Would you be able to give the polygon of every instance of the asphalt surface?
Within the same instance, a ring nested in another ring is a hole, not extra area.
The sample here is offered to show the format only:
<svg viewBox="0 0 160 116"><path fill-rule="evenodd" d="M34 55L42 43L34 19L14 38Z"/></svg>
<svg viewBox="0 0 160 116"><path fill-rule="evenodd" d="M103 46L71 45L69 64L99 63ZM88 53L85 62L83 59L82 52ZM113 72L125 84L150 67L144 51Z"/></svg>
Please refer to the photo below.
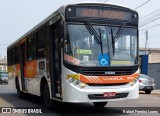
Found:
<svg viewBox="0 0 160 116"><path fill-rule="evenodd" d="M26 97L22 99L18 98L16 92L16 90L12 88L7 85L0 85L0 107L9 107L25 109L26 108L38 108L42 110L43 114L31 114L33 113L27 114L22 114L18 113L14 114L0 114L0 116L6 115L21 116L35 115L40 116L40 115L45 116L45 115L48 116L52 115L53 116L67 116L65 115L72 116L83 116L81 115L90 116L97 116L101 115L103 116L112 115L136 115L140 113L135 113L136 110L147 111L145 110L157 111L158 109L159 113L159 114L156 114L156 112L152 112L152 115L156 115L160 116L160 91L159 90L155 90L150 94L145 94L144 92L140 92L140 96L138 99L130 100L119 101L109 102L108 103L104 108L98 109L94 107L92 103L84 103L78 104L64 103L56 104L56 107L54 107L51 109L47 109L43 107L43 103L41 99L39 97L30 95L26 95ZM146 115L151 115L151 113L149 114L150 113L145 114L145 112L141 112L141 114ZM127 112L127 114L126 113L126 111L133 111L134 109L134 113L132 112ZM123 114L123 111L125 111L125 113Z"/></svg>

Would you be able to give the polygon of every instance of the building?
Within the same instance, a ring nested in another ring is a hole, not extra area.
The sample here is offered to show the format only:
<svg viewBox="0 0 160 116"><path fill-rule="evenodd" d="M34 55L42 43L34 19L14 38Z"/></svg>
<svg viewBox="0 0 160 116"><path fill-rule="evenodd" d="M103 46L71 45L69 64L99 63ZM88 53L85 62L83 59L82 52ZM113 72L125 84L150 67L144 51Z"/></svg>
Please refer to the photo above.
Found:
<svg viewBox="0 0 160 116"><path fill-rule="evenodd" d="M160 63L160 48L154 48L156 49L151 48L150 50L149 48L149 54L150 52L149 57L149 61L147 62L152 63Z"/></svg>
<svg viewBox="0 0 160 116"><path fill-rule="evenodd" d="M147 75L148 73L148 68L149 54L150 54L149 51L146 51L142 49L140 49L139 52L139 59L140 69L140 73L143 74Z"/></svg>
<svg viewBox="0 0 160 116"><path fill-rule="evenodd" d="M149 50L150 54L149 55L149 59L148 63L149 61L148 68L148 76L149 76L155 79L156 87L158 89L160 89L160 48L153 48L155 49L152 48L150 49Z"/></svg>
<svg viewBox="0 0 160 116"><path fill-rule="evenodd" d="M156 89L160 89L160 48L152 48L145 50L144 48L140 48L139 55L140 59L139 57L140 67L140 73L145 74L155 79L156 87Z"/></svg>
<svg viewBox="0 0 160 116"><path fill-rule="evenodd" d="M7 72L7 61L6 57L1 57L0 55L0 72Z"/></svg>

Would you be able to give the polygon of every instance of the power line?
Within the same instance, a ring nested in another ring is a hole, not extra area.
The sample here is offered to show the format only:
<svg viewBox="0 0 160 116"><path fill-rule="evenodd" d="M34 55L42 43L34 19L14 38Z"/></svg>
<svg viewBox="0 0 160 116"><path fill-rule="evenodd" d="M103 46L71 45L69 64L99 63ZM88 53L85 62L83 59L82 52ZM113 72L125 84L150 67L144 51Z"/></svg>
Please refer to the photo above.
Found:
<svg viewBox="0 0 160 116"><path fill-rule="evenodd" d="M160 19L160 12L159 11L160 11L160 9L157 10L147 15L146 15L145 16L141 18L141 21L139 25L140 25L140 27L142 27L157 20ZM139 31L142 31L147 29L152 28L160 25L160 24L157 24L146 28ZM153 15L153 16L152 16L147 19L145 17L150 16L150 15ZM142 20L143 18L145 18L144 20ZM158 12L157 14L156 12ZM156 14L155 13L156 13ZM153 14L154 14L154 15ZM141 22L142 22L142 23Z"/></svg>
<svg viewBox="0 0 160 116"><path fill-rule="evenodd" d="M144 29L140 30L141 31L152 28L159 26L160 26L160 24L156 24L156 25L151 26Z"/></svg>
<svg viewBox="0 0 160 116"><path fill-rule="evenodd" d="M152 20L140 25L139 27L143 27L144 26L157 20L160 19L160 17L157 18Z"/></svg>
<svg viewBox="0 0 160 116"><path fill-rule="evenodd" d="M159 16L160 18L160 12L157 12L159 13L152 15L154 16L151 16L148 18L143 19L142 21L142 18L139 24L142 25L144 25L158 18ZM153 13L152 12L152 14L153 14ZM148 14L148 16L149 16L149 15ZM141 22L142 22L142 23L141 24Z"/></svg>
<svg viewBox="0 0 160 116"><path fill-rule="evenodd" d="M144 18L157 12L160 11L160 9L159 9L155 11L142 17L139 19L143 19Z"/></svg>
<svg viewBox="0 0 160 116"><path fill-rule="evenodd" d="M142 20L139 22L144 22L142 23L148 22L160 16L160 11L159 13L152 16L147 19Z"/></svg>
<svg viewBox="0 0 160 116"><path fill-rule="evenodd" d="M152 0L149 0L147 1L134 9L135 10L141 7L151 1Z"/></svg>

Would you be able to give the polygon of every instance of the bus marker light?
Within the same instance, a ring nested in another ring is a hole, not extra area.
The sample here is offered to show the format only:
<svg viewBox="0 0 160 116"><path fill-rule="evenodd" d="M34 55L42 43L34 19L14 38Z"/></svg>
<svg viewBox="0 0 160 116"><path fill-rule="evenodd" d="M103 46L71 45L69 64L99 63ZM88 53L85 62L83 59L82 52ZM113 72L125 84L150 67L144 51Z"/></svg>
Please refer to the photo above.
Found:
<svg viewBox="0 0 160 116"><path fill-rule="evenodd" d="M131 87L132 86L134 85L134 82L131 82L129 83Z"/></svg>
<svg viewBox="0 0 160 116"><path fill-rule="evenodd" d="M67 76L66 75L66 79L69 79L71 77Z"/></svg>
<svg viewBox="0 0 160 116"><path fill-rule="evenodd" d="M87 85L84 83L80 83L80 87L83 88Z"/></svg>
<svg viewBox="0 0 160 116"><path fill-rule="evenodd" d="M74 82L74 80L75 79L71 78L69 80L70 83Z"/></svg>

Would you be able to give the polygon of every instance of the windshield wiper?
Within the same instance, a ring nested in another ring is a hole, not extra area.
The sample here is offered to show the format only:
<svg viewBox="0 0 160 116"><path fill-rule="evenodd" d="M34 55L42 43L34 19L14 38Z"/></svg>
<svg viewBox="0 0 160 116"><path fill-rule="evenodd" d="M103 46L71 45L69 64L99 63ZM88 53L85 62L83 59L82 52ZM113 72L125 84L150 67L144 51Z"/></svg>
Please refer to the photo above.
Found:
<svg viewBox="0 0 160 116"><path fill-rule="evenodd" d="M126 22L122 24L122 25L118 30L114 38L115 43L116 42L120 36L126 25Z"/></svg>
<svg viewBox="0 0 160 116"><path fill-rule="evenodd" d="M113 36L113 31L111 27L111 32L112 44L113 53L113 57L114 57L115 49L115 40Z"/></svg>
<svg viewBox="0 0 160 116"><path fill-rule="evenodd" d="M111 33L112 43L113 55L114 57L115 49L115 41L116 43L119 38L125 27L127 23L128 22L123 23L122 25L118 30L114 38L113 33L112 27L111 29Z"/></svg>
<svg viewBox="0 0 160 116"><path fill-rule="evenodd" d="M91 35L95 35L94 36L95 41L99 44L101 44L101 41L99 36L96 31L90 23L89 21L85 21L85 23L84 23L87 29L90 33Z"/></svg>
<svg viewBox="0 0 160 116"><path fill-rule="evenodd" d="M99 33L100 37L99 35L100 42L101 52L103 57L103 46L101 34L101 29L99 27Z"/></svg>
<svg viewBox="0 0 160 116"><path fill-rule="evenodd" d="M101 30L99 27L99 36L96 31L90 23L89 21L85 21L84 23L87 29L91 35L94 35L94 38L97 43L98 44L99 44L101 48L101 53L103 57L103 50L102 39L101 34Z"/></svg>

